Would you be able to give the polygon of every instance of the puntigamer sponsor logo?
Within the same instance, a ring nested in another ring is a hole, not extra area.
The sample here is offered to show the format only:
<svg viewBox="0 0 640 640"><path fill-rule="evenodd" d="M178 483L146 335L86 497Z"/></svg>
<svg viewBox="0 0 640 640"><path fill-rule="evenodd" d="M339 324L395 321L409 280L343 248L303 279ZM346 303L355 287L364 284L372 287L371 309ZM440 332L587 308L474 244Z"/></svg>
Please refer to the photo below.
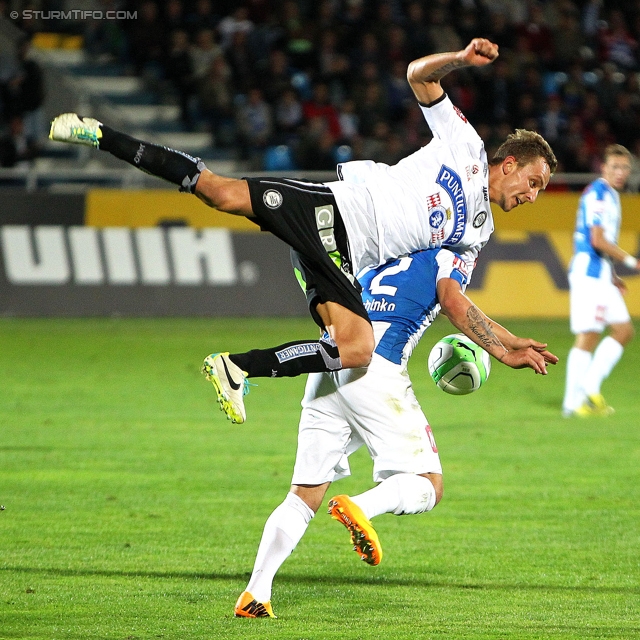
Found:
<svg viewBox="0 0 640 640"><path fill-rule="evenodd" d="M454 244L460 241L465 231L467 211L466 205L466 201L461 179L455 171L444 164L441 168L436 181L447 193L451 199L454 211L454 227L452 232L443 244Z"/></svg>
<svg viewBox="0 0 640 640"><path fill-rule="evenodd" d="M128 228L98 228L82 226L35 226L12 225L0 227L0 264L3 268L7 282L12 285L169 285L203 285L228 286L236 284L252 284L258 278L255 265L247 263L236 265L231 234L228 230L213 228L200 231L186 227L163 228L157 227L132 229Z"/></svg>
<svg viewBox="0 0 640 640"><path fill-rule="evenodd" d="M315 354L319 349L319 344L317 343L306 343L292 346L280 351L275 352L279 362L282 363L296 358Z"/></svg>

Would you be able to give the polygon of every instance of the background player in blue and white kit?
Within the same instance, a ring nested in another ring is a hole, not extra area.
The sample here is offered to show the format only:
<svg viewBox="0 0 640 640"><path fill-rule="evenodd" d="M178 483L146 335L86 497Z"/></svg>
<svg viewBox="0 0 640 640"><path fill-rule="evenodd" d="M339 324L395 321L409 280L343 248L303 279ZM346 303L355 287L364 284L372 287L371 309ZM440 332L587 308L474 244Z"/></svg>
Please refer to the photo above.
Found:
<svg viewBox="0 0 640 640"><path fill-rule="evenodd" d="M476 37L463 50L429 55L410 62L406 77L435 136L430 143L393 166L371 163L347 163L342 166L342 180L324 184L292 179L264 178L233 179L211 172L199 158L129 137L93 119L65 113L52 120L51 139L93 145L141 169L170 181L218 210L247 217L286 242L295 250L307 289L310 313L327 337L238 354L218 353L206 357L203 370L213 384L222 409L235 423L245 422L243 394L247 377L288 376L368 365L374 346L374 336L354 278L360 270L421 249L443 245L475 257L493 230L490 201L507 211L534 199L547 185L558 161L546 141L536 132L519 131L509 136L492 159L487 159L482 140L444 92L439 80L454 69L486 66L498 57L498 46L486 39ZM539 373L547 373L544 361L534 349L505 354L512 367L525 364Z"/></svg>
<svg viewBox="0 0 640 640"><path fill-rule="evenodd" d="M274 615L270 604L272 584L276 572L296 546L320 506L331 483L350 474L348 455L365 445L373 461L373 478L379 485L353 498L341 494L329 500L330 514L349 529L355 549L365 562L375 565L383 558L381 544L369 519L384 513L417 514L432 510L442 496L442 469L433 433L413 391L406 364L420 338L442 309L456 327L501 361L507 351L534 348L547 362L555 363L558 359L548 352L545 345L530 339L519 338L485 316L464 294L473 263L467 265L461 257L446 249L430 249L405 256L359 274L364 305L371 317L376 345L369 367L309 375L302 404L297 453L290 492L267 520L249 583L236 604L235 615L246 617L265 617Z"/></svg>
<svg viewBox="0 0 640 640"><path fill-rule="evenodd" d="M571 330L577 337L568 357L565 394L563 402L563 415L570 416L610 415L613 411L601 395L601 384L609 375L621 357L625 346L633 338L634 330L623 297L625 284L617 275L611 261L617 261L634 270L640 269L640 264L636 258L628 254L617 245L621 223L621 209L619 193L625 187L631 168L631 153L622 145L610 145L605 151L600 177L585 188L580 200L574 237L574 252L569 271L571 316ZM601 335L608 326L610 334L600 341Z"/></svg>

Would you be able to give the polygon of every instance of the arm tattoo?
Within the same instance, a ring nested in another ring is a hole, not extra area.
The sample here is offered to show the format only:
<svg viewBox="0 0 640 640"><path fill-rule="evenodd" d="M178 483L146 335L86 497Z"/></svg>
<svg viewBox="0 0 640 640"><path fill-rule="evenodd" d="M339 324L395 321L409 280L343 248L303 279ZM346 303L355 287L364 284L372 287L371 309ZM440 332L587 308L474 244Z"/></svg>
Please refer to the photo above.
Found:
<svg viewBox="0 0 640 640"><path fill-rule="evenodd" d="M424 82L434 82L438 81L447 74L455 69L466 66L468 64L460 60L455 60L435 70L425 78L424 77Z"/></svg>
<svg viewBox="0 0 640 640"><path fill-rule="evenodd" d="M492 326L488 319L483 316L476 306L473 305L468 308L467 313L468 327L478 338L487 351L490 351L492 347L498 347L504 349L504 353L500 357L496 356L499 361L509 352L492 330Z"/></svg>

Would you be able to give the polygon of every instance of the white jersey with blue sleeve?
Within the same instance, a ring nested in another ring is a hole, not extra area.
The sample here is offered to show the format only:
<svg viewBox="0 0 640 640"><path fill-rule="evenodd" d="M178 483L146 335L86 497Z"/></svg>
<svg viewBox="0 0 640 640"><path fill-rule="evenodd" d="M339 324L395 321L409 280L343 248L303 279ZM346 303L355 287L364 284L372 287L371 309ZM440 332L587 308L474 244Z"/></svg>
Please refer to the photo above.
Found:
<svg viewBox="0 0 640 640"><path fill-rule="evenodd" d="M363 288L362 295L364 305L372 322L376 344L374 353L393 363L405 366L411 354L424 332L438 315L440 308L437 298L437 282L443 278L452 278L458 281L464 291L470 277L470 271L462 258L449 250L439 249L430 249L399 258L374 269L366 269L358 278Z"/></svg>
<svg viewBox="0 0 640 640"><path fill-rule="evenodd" d="M570 301L570 323L572 333L577 334L589 332L601 333L608 325L629 322L630 318L623 296L613 281L613 266L610 258L597 252L591 243L591 230L597 226L602 228L605 239L617 245L621 222L621 206L618 192L607 183L603 178L599 178L586 187L580 199L574 236L574 254L569 269Z"/></svg>
<svg viewBox="0 0 640 640"><path fill-rule="evenodd" d="M333 372L309 374L302 404L296 459L292 483L300 485L317 485L350 475L349 455L365 445L373 461L373 478L377 483L396 473L443 473L434 434L413 390L406 365L414 347L440 310L436 287L441 278L454 278L465 289L469 279L467 264L461 257L446 249L429 249L396 259L376 268L367 269L358 276L363 289L363 301L373 325L376 343L371 362L367 368L345 369Z"/></svg>
<svg viewBox="0 0 640 640"><path fill-rule="evenodd" d="M571 263L569 272L571 277L589 276L587 277L610 279L612 274L612 268L610 258L597 252L591 244L591 229L595 226L602 227L605 239L617 245L621 222L621 206L618 192L607 183L603 178L599 178L586 187L580 199L574 236L574 257Z"/></svg>
<svg viewBox="0 0 640 640"><path fill-rule="evenodd" d="M455 252L471 251L475 258L494 230L489 197L488 164L483 142L471 124L444 93L441 99L421 108L433 134L433 139L429 144L391 166L370 161L352 161L337 166L341 182L328 183L335 196L346 228L356 272L367 266L377 266L397 257L432 247L451 247Z"/></svg>

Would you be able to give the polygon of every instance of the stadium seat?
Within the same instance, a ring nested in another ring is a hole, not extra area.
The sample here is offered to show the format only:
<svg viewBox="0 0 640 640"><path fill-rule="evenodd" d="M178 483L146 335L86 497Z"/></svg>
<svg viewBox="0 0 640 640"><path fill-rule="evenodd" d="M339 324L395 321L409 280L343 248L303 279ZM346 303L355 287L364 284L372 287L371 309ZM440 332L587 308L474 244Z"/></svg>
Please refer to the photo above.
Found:
<svg viewBox="0 0 640 640"><path fill-rule="evenodd" d="M340 145L335 148L334 153L334 157L336 164L350 161L353 157L353 151L351 146L347 145Z"/></svg>
<svg viewBox="0 0 640 640"><path fill-rule="evenodd" d="M296 169L294 158L290 147L286 145L279 145L268 147L264 155L264 169L267 171L288 171Z"/></svg>

